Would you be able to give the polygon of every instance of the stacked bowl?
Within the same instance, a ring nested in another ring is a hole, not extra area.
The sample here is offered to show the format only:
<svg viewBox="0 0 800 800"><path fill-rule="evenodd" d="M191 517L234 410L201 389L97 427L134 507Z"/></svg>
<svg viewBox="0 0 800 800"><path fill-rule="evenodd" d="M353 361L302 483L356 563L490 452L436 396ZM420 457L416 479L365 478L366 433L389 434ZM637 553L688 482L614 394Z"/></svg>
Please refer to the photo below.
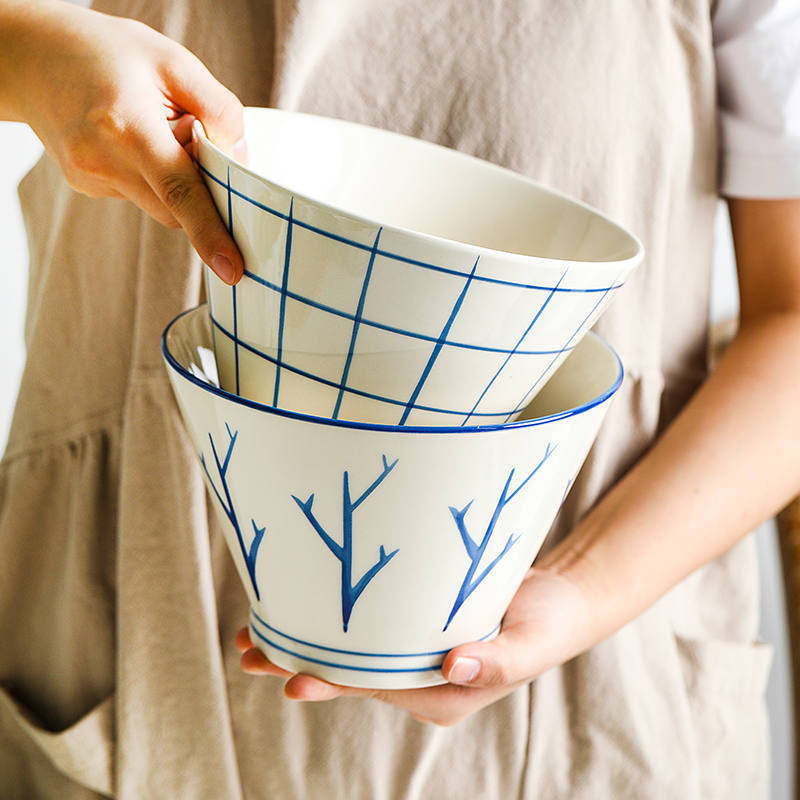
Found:
<svg viewBox="0 0 800 800"><path fill-rule="evenodd" d="M595 436L623 374L615 351L588 330L644 256L637 239L598 211L502 168L433 144L351 123L271 109L245 109L246 135L252 161L245 167L219 151L196 124L197 164L245 259L245 278L232 288L208 274L209 303L181 315L164 331L162 349L178 402L251 605L252 640L275 664L343 684L396 689L438 683L443 655L457 644L496 636L504 612L530 566Z"/></svg>

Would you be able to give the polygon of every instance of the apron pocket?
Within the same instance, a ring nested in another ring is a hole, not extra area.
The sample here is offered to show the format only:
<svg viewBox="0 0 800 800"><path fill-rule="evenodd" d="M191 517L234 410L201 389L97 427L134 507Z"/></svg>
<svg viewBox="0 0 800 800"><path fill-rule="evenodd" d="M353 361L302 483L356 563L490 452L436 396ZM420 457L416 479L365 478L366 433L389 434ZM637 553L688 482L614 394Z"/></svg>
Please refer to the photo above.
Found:
<svg viewBox="0 0 800 800"><path fill-rule="evenodd" d="M30 745L35 745L55 768L76 783L103 795L113 797L113 758L114 694L108 697L75 723L63 731L51 732L38 725L33 715L9 693L0 686L0 741L7 737L22 750L29 752L33 749Z"/></svg>
<svg viewBox="0 0 800 800"><path fill-rule="evenodd" d="M715 640L702 641L675 637L682 664L691 718L696 738L696 749L703 790L701 795L703 799L754 800L767 797L770 769L768 746L768 718L765 699L765 693L774 650L769 644L735 642Z"/></svg>

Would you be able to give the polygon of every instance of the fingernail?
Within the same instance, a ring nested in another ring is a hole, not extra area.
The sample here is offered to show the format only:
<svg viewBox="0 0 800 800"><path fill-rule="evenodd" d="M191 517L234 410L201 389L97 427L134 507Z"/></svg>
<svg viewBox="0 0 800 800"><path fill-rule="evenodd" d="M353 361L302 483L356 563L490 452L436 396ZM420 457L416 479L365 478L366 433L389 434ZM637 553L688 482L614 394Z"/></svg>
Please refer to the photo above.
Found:
<svg viewBox="0 0 800 800"><path fill-rule="evenodd" d="M450 683L461 684L469 683L477 677L481 665L479 660L468 657L458 657L455 661L448 675L448 680Z"/></svg>
<svg viewBox="0 0 800 800"><path fill-rule="evenodd" d="M235 274L232 262L225 256L221 254L217 254L213 259L210 265L212 271L222 280L231 286L235 280Z"/></svg>

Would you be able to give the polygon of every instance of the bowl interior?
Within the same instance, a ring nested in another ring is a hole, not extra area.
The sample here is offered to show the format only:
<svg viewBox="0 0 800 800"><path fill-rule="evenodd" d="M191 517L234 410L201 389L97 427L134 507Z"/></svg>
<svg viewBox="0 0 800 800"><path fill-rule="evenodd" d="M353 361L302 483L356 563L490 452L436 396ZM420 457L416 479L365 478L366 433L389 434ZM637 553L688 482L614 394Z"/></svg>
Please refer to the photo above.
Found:
<svg viewBox="0 0 800 800"><path fill-rule="evenodd" d="M238 403L284 415L311 419L330 424L367 428L396 429L406 431L463 431L533 424L564 415L579 413L604 401L616 392L623 378L623 368L615 351L603 340L591 332L584 337L531 402L512 423L451 427L383 425L342 420L335 420L287 411L228 393L220 388L213 347L212 330L207 305L201 305L182 314L167 327L162 340L162 349L166 359L182 376Z"/></svg>
<svg viewBox="0 0 800 800"><path fill-rule="evenodd" d="M594 262L631 260L639 257L642 245L627 231L593 209L499 166L425 141L358 124L304 114L264 108L246 108L245 126L250 158L249 171L289 191L358 217L387 226L494 250L544 258ZM200 125L197 136L206 141ZM222 156L231 165L237 162Z"/></svg>

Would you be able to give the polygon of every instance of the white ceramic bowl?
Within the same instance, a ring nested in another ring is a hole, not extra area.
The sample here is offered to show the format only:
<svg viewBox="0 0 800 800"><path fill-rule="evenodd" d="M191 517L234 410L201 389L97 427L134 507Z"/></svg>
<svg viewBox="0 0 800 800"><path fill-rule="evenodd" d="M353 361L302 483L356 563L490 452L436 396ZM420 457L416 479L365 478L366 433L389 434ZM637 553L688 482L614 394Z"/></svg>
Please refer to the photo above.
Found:
<svg viewBox="0 0 800 800"><path fill-rule="evenodd" d="M615 352L593 333L583 339L525 412L526 420L488 427L402 427L335 421L272 408L225 392L216 385L208 310L202 306L177 318L166 330L161 345L182 415L204 468L207 485L251 605L250 626L254 643L276 664L345 685L401 688L442 682L440 666L447 651L460 643L495 637L506 608L530 566L590 446L623 375Z"/></svg>
<svg viewBox="0 0 800 800"><path fill-rule="evenodd" d="M508 421L530 399L582 338L643 257L642 246L634 236L592 208L503 168L441 146L357 124L272 109L249 108L244 111L251 166L246 169L213 146L196 124L197 156L202 174L245 259L246 273L242 283L231 289L209 273L210 304L221 385L231 392L276 406L327 417L404 425L468 425Z"/></svg>

